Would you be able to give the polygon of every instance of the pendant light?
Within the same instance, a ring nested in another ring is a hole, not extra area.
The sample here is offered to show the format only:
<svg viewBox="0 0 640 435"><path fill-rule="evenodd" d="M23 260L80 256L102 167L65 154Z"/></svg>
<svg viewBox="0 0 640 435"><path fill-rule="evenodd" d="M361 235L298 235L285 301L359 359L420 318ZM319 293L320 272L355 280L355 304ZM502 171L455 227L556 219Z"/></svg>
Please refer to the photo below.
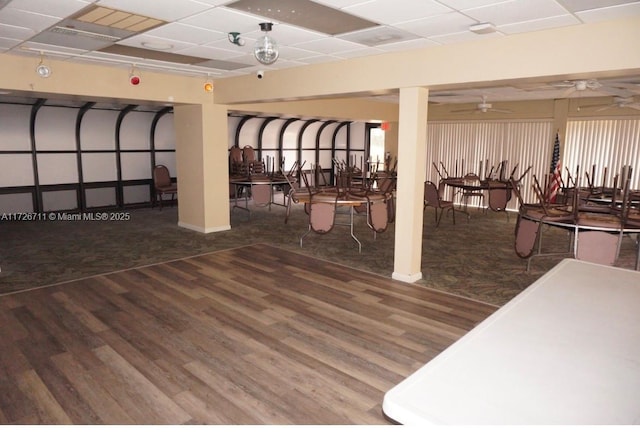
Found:
<svg viewBox="0 0 640 435"><path fill-rule="evenodd" d="M268 35L268 32L272 30L272 23L260 23L260 28L265 34L261 37L257 39L254 50L254 57L261 63L267 65L273 64L278 59L279 53L278 47L276 41Z"/></svg>

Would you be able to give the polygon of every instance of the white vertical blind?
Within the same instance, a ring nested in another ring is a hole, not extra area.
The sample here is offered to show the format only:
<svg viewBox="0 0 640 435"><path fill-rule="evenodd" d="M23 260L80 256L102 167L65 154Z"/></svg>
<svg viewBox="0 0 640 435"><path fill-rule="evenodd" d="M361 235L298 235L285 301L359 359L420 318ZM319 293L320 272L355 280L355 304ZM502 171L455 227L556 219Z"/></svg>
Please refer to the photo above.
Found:
<svg viewBox="0 0 640 435"><path fill-rule="evenodd" d="M533 166L521 182L523 198L527 202L536 202L532 187L532 174L541 179L549 172L554 140L552 121L543 120L539 121L480 121L458 122L429 122L427 130L427 179L436 182L441 178L431 162L436 164L443 177L447 175L442 168L443 164L449 176L462 176L471 171L483 177L488 176L493 168L493 178L500 176L497 172L500 162L506 161L505 178L515 169L514 177L519 179L529 166ZM518 205L514 197L509 205L509 209L517 209Z"/></svg>
<svg viewBox="0 0 640 435"><path fill-rule="evenodd" d="M623 166L630 166L633 170L631 181L631 189L640 189L640 119L582 119L580 120L570 120L567 124L567 135L563 155L563 166L566 168L562 176L566 179L567 170L571 172L572 177L579 176L582 187L587 185L586 172L590 175L594 174L593 180L594 186L612 186L615 175L622 173ZM604 176L606 167L606 179Z"/></svg>

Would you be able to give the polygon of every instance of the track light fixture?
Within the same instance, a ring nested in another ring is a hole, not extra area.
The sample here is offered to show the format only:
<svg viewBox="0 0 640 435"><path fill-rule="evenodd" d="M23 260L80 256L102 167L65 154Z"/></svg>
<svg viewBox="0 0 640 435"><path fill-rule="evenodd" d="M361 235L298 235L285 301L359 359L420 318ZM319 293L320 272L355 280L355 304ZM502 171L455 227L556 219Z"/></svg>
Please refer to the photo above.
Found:
<svg viewBox="0 0 640 435"><path fill-rule="evenodd" d="M40 54L40 61L36 67L36 71L39 76L43 78L48 78L51 74L52 72L50 67L44 64L44 59L42 51Z"/></svg>
<svg viewBox="0 0 640 435"><path fill-rule="evenodd" d="M277 42L267 34L272 30L273 23L268 23L260 23L260 28L265 34L257 40L254 49L254 57L261 63L267 65L274 63L278 59L279 53Z"/></svg>
<svg viewBox="0 0 640 435"><path fill-rule="evenodd" d="M233 44L240 46L244 46L245 44L245 40L241 37L239 32L229 32L228 35L228 40Z"/></svg>

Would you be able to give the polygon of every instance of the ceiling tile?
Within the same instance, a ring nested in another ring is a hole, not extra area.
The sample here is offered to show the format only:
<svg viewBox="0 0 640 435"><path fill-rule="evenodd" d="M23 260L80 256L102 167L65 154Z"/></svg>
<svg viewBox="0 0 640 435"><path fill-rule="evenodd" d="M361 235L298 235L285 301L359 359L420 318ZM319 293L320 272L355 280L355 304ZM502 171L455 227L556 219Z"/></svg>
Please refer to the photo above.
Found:
<svg viewBox="0 0 640 435"><path fill-rule="evenodd" d="M72 0L46 1L40 0L12 0L9 6L12 8L27 11L34 12L55 17L64 18L75 13L76 12L89 5L92 1Z"/></svg>
<svg viewBox="0 0 640 435"><path fill-rule="evenodd" d="M340 38L349 41L371 47L416 39L418 39L418 36L414 34L401 29L383 26L373 28L355 32L349 34L341 35Z"/></svg>
<svg viewBox="0 0 640 435"><path fill-rule="evenodd" d="M454 33L459 33L468 30L469 26L478 22L466 16L452 12L444 14L426 18L419 19L399 24L395 26L418 35L428 38L432 36Z"/></svg>
<svg viewBox="0 0 640 435"><path fill-rule="evenodd" d="M554 0L537 0L533 2L529 0L512 0L505 2L483 7L465 10L465 14L481 22L490 22L497 26L535 20L567 14L566 11Z"/></svg>
<svg viewBox="0 0 640 435"><path fill-rule="evenodd" d="M5 24L28 28L34 30L35 32L39 32L55 24L60 21L60 18L21 10L9 7L7 7L0 10L0 23Z"/></svg>
<svg viewBox="0 0 640 435"><path fill-rule="evenodd" d="M427 17L446 13L452 10L434 1L428 0L404 2L400 8L398 0L373 0L344 8L344 11L360 16L379 23L388 24L393 24L408 21L413 19Z"/></svg>
<svg viewBox="0 0 640 435"><path fill-rule="evenodd" d="M174 52L188 48L195 45L187 42L167 39L151 36L147 33L136 35L120 41L119 40L118 45L130 46L131 47L145 48L145 45L156 45L160 46L169 45L172 47L162 51Z"/></svg>
<svg viewBox="0 0 640 435"><path fill-rule="evenodd" d="M307 58L314 56L319 54L316 52L307 50L296 47L289 46L285 46L280 49L280 55L288 59L297 60Z"/></svg>
<svg viewBox="0 0 640 435"><path fill-rule="evenodd" d="M445 35L436 36L429 38L441 44L457 43L462 42L475 40L499 38L504 37L501 33L498 32L481 35L476 34L469 31Z"/></svg>
<svg viewBox="0 0 640 435"><path fill-rule="evenodd" d="M8 24L0 23L0 35L6 38L15 39L20 39L22 40L29 39L37 33L33 30L28 28L10 25Z"/></svg>
<svg viewBox="0 0 640 435"><path fill-rule="evenodd" d="M0 37L0 49L9 49L21 43L22 39L15 39L4 37Z"/></svg>
<svg viewBox="0 0 640 435"><path fill-rule="evenodd" d="M554 28L578 24L580 24L580 21L572 15L563 15L539 20L535 20L508 25L498 26L499 31L506 34L512 34L537 31L541 30Z"/></svg>
<svg viewBox="0 0 640 435"><path fill-rule="evenodd" d="M468 9L476 8L489 5L494 5L500 3L502 3L506 0L437 0L441 3L451 8L456 10L461 11Z"/></svg>
<svg viewBox="0 0 640 435"><path fill-rule="evenodd" d="M322 55L318 55L303 59L305 63L312 64L316 64L332 62L343 60L344 58L337 56L328 55L324 55L320 54Z"/></svg>
<svg viewBox="0 0 640 435"><path fill-rule="evenodd" d="M197 14L185 19L180 20L180 23L184 24L227 33L233 31L244 33L250 32L255 30L259 30L259 23L265 20L229 9L221 8L215 8L202 13Z"/></svg>
<svg viewBox="0 0 640 435"><path fill-rule="evenodd" d="M226 32L221 32L213 30L209 30L201 28L178 23L171 23L159 27L149 31L144 34L153 37L157 37L165 39L179 41L196 44L205 44L218 39L225 38L226 40Z"/></svg>
<svg viewBox="0 0 640 435"><path fill-rule="evenodd" d="M583 21L587 23L592 22L597 22L605 20L619 19L634 16L640 15L640 2L606 8L595 11L590 11L578 12L576 15Z"/></svg>
<svg viewBox="0 0 640 435"><path fill-rule="evenodd" d="M383 46L384 50L389 52L404 51L418 49L433 46L440 45L440 44L428 39L414 39L416 40L404 41L398 43L388 44Z"/></svg>
<svg viewBox="0 0 640 435"><path fill-rule="evenodd" d="M371 56L384 53L384 51L375 48L369 47L362 47L358 49L339 52L334 53L339 56L347 59L360 57L367 56Z"/></svg>
<svg viewBox="0 0 640 435"><path fill-rule="evenodd" d="M151 2L126 0L100 0L96 3L99 5L160 19L167 21L175 21L205 11L213 6L190 0L155 0Z"/></svg>
<svg viewBox="0 0 640 435"><path fill-rule="evenodd" d="M188 48L177 51L177 53L186 55L191 56L195 56L209 59L213 59L228 60L233 58L238 57L239 53L231 48L231 44L229 44L229 49L219 48L211 46L207 46L201 45L188 47Z"/></svg>
<svg viewBox="0 0 640 435"><path fill-rule="evenodd" d="M340 39L330 38L325 38L294 45L295 47L326 54L333 54L337 52L357 49L361 47L359 44Z"/></svg>
<svg viewBox="0 0 640 435"><path fill-rule="evenodd" d="M636 3L638 0L558 0L559 3L565 7L568 11L573 12L583 11L619 5L632 3Z"/></svg>

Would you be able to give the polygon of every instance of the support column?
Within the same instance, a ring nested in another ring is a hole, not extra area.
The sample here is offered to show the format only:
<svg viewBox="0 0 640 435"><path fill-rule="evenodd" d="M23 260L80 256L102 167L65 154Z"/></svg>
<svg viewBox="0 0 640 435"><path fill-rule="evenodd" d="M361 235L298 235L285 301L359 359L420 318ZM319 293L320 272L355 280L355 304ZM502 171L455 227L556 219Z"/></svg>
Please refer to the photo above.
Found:
<svg viewBox="0 0 640 435"><path fill-rule="evenodd" d="M228 143L227 106L210 103L201 105L193 105L175 106L174 111L174 118L176 137L176 155L178 190L178 226L204 233L230 230L228 174Z"/></svg>
<svg viewBox="0 0 640 435"><path fill-rule="evenodd" d="M423 206L424 185L426 170L426 141L428 90L424 88L401 88L399 102L398 161L398 173L397 186L394 261L394 271L391 278L406 282L414 282L422 278L421 265L422 248Z"/></svg>

